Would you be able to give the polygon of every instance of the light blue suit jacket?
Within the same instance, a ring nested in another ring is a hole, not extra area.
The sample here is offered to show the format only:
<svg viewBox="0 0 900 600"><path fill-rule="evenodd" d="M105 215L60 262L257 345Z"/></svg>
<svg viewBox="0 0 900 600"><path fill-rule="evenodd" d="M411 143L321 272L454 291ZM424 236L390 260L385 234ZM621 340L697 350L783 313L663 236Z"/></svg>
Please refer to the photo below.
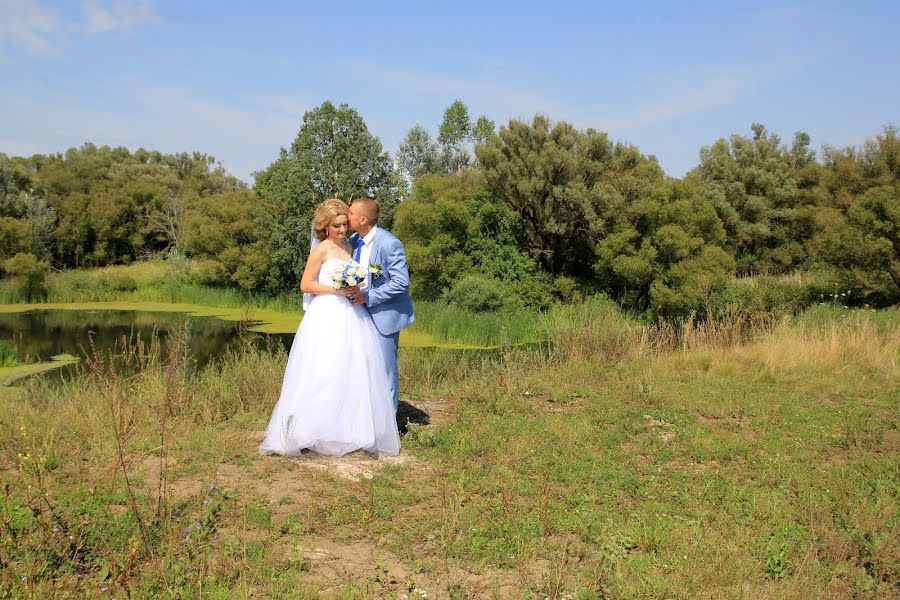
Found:
<svg viewBox="0 0 900 600"><path fill-rule="evenodd" d="M377 227L372 241L369 259L370 263L379 263L383 269L379 277L370 277L369 287L365 294L365 304L373 320L377 330L383 335L393 335L416 320L408 290L410 281L404 247L398 238L383 228ZM355 247L359 238L359 234L355 233L350 238L350 247Z"/></svg>

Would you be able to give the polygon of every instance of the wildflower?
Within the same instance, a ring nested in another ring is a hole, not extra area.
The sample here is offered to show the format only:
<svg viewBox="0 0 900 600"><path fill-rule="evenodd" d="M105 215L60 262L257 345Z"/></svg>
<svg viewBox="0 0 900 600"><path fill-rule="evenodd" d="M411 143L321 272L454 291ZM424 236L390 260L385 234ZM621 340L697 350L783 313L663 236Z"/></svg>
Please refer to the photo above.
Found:
<svg viewBox="0 0 900 600"><path fill-rule="evenodd" d="M58 533L60 531L59 527L54 527L52 531L55 533Z"/></svg>
<svg viewBox="0 0 900 600"><path fill-rule="evenodd" d="M203 500L203 505L206 506L210 503L210 500L208 498Z"/></svg>
<svg viewBox="0 0 900 600"><path fill-rule="evenodd" d="M100 591L104 593L108 591L108 587L106 586L102 586Z"/></svg>
<svg viewBox="0 0 900 600"><path fill-rule="evenodd" d="M22 583L26 583L27 585L29 578L28 580L28 576L26 575L21 578Z"/></svg>
<svg viewBox="0 0 900 600"><path fill-rule="evenodd" d="M191 531L191 527L189 526L184 530L189 534Z"/></svg>
<svg viewBox="0 0 900 600"><path fill-rule="evenodd" d="M201 528L202 530L202 525L200 522L196 522L198 523L195 523L195 529L199 531Z"/></svg>
<svg viewBox="0 0 900 600"><path fill-rule="evenodd" d="M209 485L209 489L212 490L214 490L216 488L216 484L213 482L212 481Z"/></svg>

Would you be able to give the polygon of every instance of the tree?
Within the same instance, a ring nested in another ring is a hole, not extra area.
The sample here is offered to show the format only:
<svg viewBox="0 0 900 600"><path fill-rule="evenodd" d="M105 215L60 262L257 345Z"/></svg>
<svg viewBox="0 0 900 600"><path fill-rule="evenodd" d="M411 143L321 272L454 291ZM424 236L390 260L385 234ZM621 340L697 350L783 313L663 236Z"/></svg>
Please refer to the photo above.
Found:
<svg viewBox="0 0 900 600"><path fill-rule="evenodd" d="M475 150L484 174L487 189L491 196L504 204L522 219L521 248L552 276L566 275L583 280L593 275L597 240L613 232L615 225L630 205L647 196L664 177L659 165L631 146L611 143L606 134L590 129L581 132L565 121L552 124L547 117L537 115L530 124L515 119Z"/></svg>
<svg viewBox="0 0 900 600"><path fill-rule="evenodd" d="M462 279L474 276L480 281L491 280L495 289L498 281L509 293L504 296L531 306L542 307L549 301L546 284L534 261L519 251L517 236L520 231L520 219L508 207L492 199L485 189L481 175L468 169L459 176L439 175L426 175L416 180L412 195L399 205L394 232L404 241L411 275L411 292L417 298L431 300L442 298ZM471 289L482 289L476 285Z"/></svg>
<svg viewBox="0 0 900 600"><path fill-rule="evenodd" d="M183 252L185 230L184 219L188 204L184 195L175 193L170 195L160 203L157 208L147 207L145 216L149 228L152 233L166 239L166 249L178 253Z"/></svg>
<svg viewBox="0 0 900 600"><path fill-rule="evenodd" d="M25 214L24 219L29 228L30 238L30 251L38 260L49 261L52 256L53 237L56 221L56 214L55 210L47 206L47 201L31 193L27 193L24 197Z"/></svg>
<svg viewBox="0 0 900 600"><path fill-rule="evenodd" d="M803 212L793 168L793 164L805 164L809 159L803 133L795 143L792 153L781 144L779 136L767 132L761 124L752 124L753 138L733 134L729 140L721 139L712 145L701 149L699 172L704 182L706 199L713 204L726 229L729 250L736 258L738 272L742 274L765 272L777 273L788 271L805 260Z"/></svg>
<svg viewBox="0 0 900 600"><path fill-rule="evenodd" d="M393 171L390 159L377 138L372 136L359 113L344 103L337 107L327 101L304 115L303 123L290 149L282 149L278 158L263 171L256 174L255 190L262 200L258 221L262 237L268 244L271 262L268 285L271 290L289 290L297 287L309 248L310 225L315 207L324 199L335 197L347 200L363 195L378 200L382 210L380 224L389 227L397 199L399 181Z"/></svg>
<svg viewBox="0 0 900 600"><path fill-rule="evenodd" d="M887 306L900 301L900 181L900 137L895 127L889 125L873 140L867 140L861 149L848 148L841 150L824 148L825 162L817 195L825 200L816 208L817 234L810 243L811 252L828 268L836 292L846 294L847 303Z"/></svg>
<svg viewBox="0 0 900 600"><path fill-rule="evenodd" d="M21 158L10 159L5 153L0 153L0 216L6 216L20 218L24 212L22 196L33 188L30 175Z"/></svg>
<svg viewBox="0 0 900 600"><path fill-rule="evenodd" d="M471 125L467 106L460 100L456 100L445 110L443 120L439 129L438 141L442 150L442 158L448 173L459 173L463 167L467 167L471 157L465 145L470 136Z"/></svg>
<svg viewBox="0 0 900 600"><path fill-rule="evenodd" d="M476 121L471 130L471 140L474 145L484 144L495 132L495 123L484 115L481 115Z"/></svg>
<svg viewBox="0 0 900 600"><path fill-rule="evenodd" d="M712 293L724 285L734 266L734 259L720 246L724 243L725 231L714 209L690 183L669 181L660 183L649 196L630 205L622 212L611 233L597 242L595 269L600 285L624 305L642 311L649 310L653 316L675 317L710 308Z"/></svg>
<svg viewBox="0 0 900 600"><path fill-rule="evenodd" d="M268 246L260 237L256 221L260 201L257 195L245 189L196 199L187 210L184 216L184 232L183 245L187 254L193 257L208 259L213 263L211 269L213 273L206 278L212 283L227 284L234 283L246 290L253 291L264 285L268 269Z"/></svg>
<svg viewBox="0 0 900 600"><path fill-rule="evenodd" d="M29 253L17 253L16 255L5 260L0 266L5 273L14 279L18 294L25 302L31 302L46 296L45 279L48 268L47 263L40 261L33 255Z"/></svg>
<svg viewBox="0 0 900 600"><path fill-rule="evenodd" d="M24 219L28 209L36 243L31 250L41 257L64 267L123 263L140 256L151 256L179 243L178 216L191 199L247 187L225 171L212 157L198 152L171 155L139 149L133 153L126 148L99 147L88 143L78 148L72 148L61 154L33 156L29 159L11 159L5 166L0 159L0 176L6 188L17 190L15 202L0 203L18 211L14 216ZM57 216L54 229L51 211Z"/></svg>
<svg viewBox="0 0 900 600"><path fill-rule="evenodd" d="M30 233L30 227L24 222L16 218L4 216L0 218L0 261L21 252L25 252L29 249Z"/></svg>
<svg viewBox="0 0 900 600"><path fill-rule="evenodd" d="M407 133L397 152L397 161L400 172L410 184L417 178L425 174L439 173L442 169L441 161L438 152L437 145L432 141L428 132L422 125L416 123Z"/></svg>

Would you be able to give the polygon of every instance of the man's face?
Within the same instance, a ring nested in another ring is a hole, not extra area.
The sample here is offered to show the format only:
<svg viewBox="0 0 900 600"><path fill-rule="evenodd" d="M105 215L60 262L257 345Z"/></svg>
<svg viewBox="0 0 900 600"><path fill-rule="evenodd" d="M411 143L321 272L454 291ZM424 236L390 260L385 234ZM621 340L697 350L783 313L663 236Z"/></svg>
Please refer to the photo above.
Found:
<svg viewBox="0 0 900 600"><path fill-rule="evenodd" d="M349 228L355 231L359 229L360 225L363 225L362 220L364 216L361 211L355 210L354 206L351 205L349 209L348 220L349 218Z"/></svg>

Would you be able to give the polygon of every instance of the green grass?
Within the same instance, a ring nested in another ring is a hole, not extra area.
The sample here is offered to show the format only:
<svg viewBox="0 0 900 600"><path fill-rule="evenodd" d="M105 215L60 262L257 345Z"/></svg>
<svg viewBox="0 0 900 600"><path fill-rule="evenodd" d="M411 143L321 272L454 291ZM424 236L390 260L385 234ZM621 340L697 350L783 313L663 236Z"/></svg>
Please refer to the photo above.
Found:
<svg viewBox="0 0 900 600"><path fill-rule="evenodd" d="M44 301L50 303L121 302L177 303L230 308L250 307L285 312L299 313L302 305L300 294L286 294L275 296L249 293L239 289L210 286L204 283L200 274L203 268L200 261L175 261L138 262L126 265L89 269L80 269L49 273L46 282L47 293ZM14 285L9 281L0 281L0 303L12 304L22 302L17 296Z"/></svg>
<svg viewBox="0 0 900 600"><path fill-rule="evenodd" d="M61 354L52 357L49 361L34 363L28 363L23 365L15 364L0 366L0 385L9 385L22 378L60 368L66 365L78 362L76 357L66 354Z"/></svg>
<svg viewBox="0 0 900 600"><path fill-rule="evenodd" d="M538 322L552 344L508 347L490 351L404 348L401 353L402 398L431 412L433 424L412 426L403 439L402 462L358 458L331 462L256 456L257 437L278 394L286 355L246 348L191 376L159 358L143 357L145 369L127 379L94 366L93 373L55 385L38 379L5 392L0 420L0 475L7 490L0 503L5 528L0 539L0 595L14 597L197 597L350 598L397 597L466 598L812 598L893 597L900 593L899 424L896 398L900 334L896 313L815 309L793 320L647 326L623 317L605 300L596 300L551 312ZM346 480L330 464L361 465L372 470L372 479Z"/></svg>
<svg viewBox="0 0 900 600"><path fill-rule="evenodd" d="M17 354L14 346L5 340L0 340L0 368L14 367L19 365L18 355Z"/></svg>
<svg viewBox="0 0 900 600"><path fill-rule="evenodd" d="M420 330L440 340L450 341L477 346L489 347L512 344L535 343L545 338L538 318L533 311L475 313L440 302L429 302L419 301L414 304L417 320L411 328Z"/></svg>

